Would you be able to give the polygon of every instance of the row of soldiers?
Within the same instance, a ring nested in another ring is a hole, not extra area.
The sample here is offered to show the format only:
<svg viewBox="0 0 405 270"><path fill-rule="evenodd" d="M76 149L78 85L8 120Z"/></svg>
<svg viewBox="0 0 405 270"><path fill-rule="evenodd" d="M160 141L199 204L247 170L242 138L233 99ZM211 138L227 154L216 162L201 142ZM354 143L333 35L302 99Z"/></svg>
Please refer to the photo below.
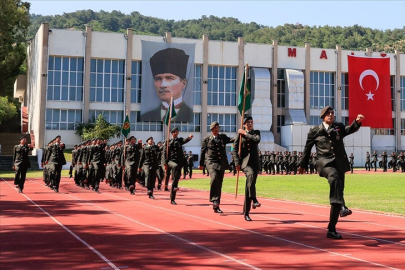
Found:
<svg viewBox="0 0 405 270"><path fill-rule="evenodd" d="M149 197L153 200L153 191L156 187L156 178L157 180L157 189L161 190L164 180L164 190L169 192L168 185L170 173L165 174L165 169L166 159L162 156L166 149L166 143L158 142L156 146L153 140L153 137L149 137L144 144L133 136L126 140L124 147L122 140L109 146L106 140L97 139L88 140L78 145L75 145L72 154L72 164L69 172L70 176L74 175L74 180L76 185L88 189L92 188L95 192L99 192L100 184L104 179L112 187L120 189L124 187L131 194L135 194L135 183L138 182L147 188ZM184 177L188 174L191 179L192 171L194 160L191 150L188 154L180 148L179 158L183 161L180 162Z"/></svg>
<svg viewBox="0 0 405 270"><path fill-rule="evenodd" d="M403 150L401 153L397 154L396 152L392 152L389 156L385 150L380 156L377 151L374 151L372 155L368 152L367 151L366 156L365 169L369 171L374 167L374 171L377 171L377 163L379 167L383 169L383 173L387 171L387 169L392 168L395 173L398 169L398 171L405 172L405 153ZM381 160L378 159L378 157L381 157ZM390 161L388 161L388 158L390 158Z"/></svg>
<svg viewBox="0 0 405 270"><path fill-rule="evenodd" d="M294 152L287 151L283 152L279 151L278 152L274 151L264 151L263 153L260 150L259 153L260 166L259 173L274 174L272 175L279 174L286 174L284 175L293 174L297 174L297 171L302 158L302 152L292 151ZM306 170L310 173L316 173L316 153L311 153L311 159L309 163L309 169ZM232 159L231 165L233 161Z"/></svg>

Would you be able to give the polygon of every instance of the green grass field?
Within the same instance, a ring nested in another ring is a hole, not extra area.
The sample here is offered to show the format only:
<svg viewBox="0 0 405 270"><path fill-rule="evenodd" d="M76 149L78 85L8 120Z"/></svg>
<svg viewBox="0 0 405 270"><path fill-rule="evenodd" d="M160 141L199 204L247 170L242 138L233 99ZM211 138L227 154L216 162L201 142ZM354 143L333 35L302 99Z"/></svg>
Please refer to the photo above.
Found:
<svg viewBox="0 0 405 270"><path fill-rule="evenodd" d="M360 209L405 215L405 173L369 173L367 174L346 174L345 200L348 207L354 209ZM291 176L279 175L273 176L259 175L256 186L258 196L263 197L294 201L328 205L329 203L328 197L329 187L327 180L316 175L303 175ZM210 179L207 177L201 179L196 178L190 181L181 181L178 186L203 190L209 190ZM223 192L235 194L235 189L236 177L229 177L224 179L223 188ZM239 180L238 194L244 196L245 176L241 174ZM42 171L29 171L26 177L42 177ZM14 173L10 171L8 172L0 172L0 178L14 178ZM61 175L64 177L68 176L68 170L64 170ZM200 174L194 174L194 178L200 176Z"/></svg>
<svg viewBox="0 0 405 270"><path fill-rule="evenodd" d="M349 208L360 209L405 215L405 174L397 173L392 173L384 174L380 173L374 174L346 174L345 195L346 204ZM258 197L263 197L327 205L329 204L329 186L326 179L315 175L302 175L290 176L280 175L272 176L260 175L257 181L256 188ZM210 181L208 177L204 179L195 179L191 181L182 181L179 186L204 190L209 190ZM235 193L236 177L229 177L224 179L222 192ZM244 174L240 174L238 194L244 195L245 179Z"/></svg>

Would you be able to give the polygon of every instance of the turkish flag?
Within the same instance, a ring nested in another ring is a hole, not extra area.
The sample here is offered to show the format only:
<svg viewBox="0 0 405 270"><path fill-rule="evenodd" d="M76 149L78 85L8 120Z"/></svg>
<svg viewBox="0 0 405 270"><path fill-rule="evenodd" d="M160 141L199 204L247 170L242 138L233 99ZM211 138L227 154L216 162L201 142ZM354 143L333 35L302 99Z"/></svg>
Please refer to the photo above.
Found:
<svg viewBox="0 0 405 270"><path fill-rule="evenodd" d="M391 99L390 74L390 59L387 57L382 58L360 57L348 55L348 69L349 91L349 123L356 119L358 114L362 114L366 117L362 123L363 126L368 126L372 128L393 128Z"/></svg>

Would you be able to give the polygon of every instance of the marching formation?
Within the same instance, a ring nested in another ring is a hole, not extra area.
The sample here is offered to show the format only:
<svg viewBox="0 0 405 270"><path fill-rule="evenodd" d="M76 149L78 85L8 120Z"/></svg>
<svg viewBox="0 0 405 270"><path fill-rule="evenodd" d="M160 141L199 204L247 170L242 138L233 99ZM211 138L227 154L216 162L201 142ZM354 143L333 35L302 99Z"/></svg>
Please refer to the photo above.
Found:
<svg viewBox="0 0 405 270"><path fill-rule="evenodd" d="M263 154L259 151L260 131L253 129L253 118L248 115L244 118L235 138L231 138L220 132L220 124L215 121L210 124L211 134L203 138L200 155L199 170L206 169L211 179L209 198L215 213L224 213L220 210L222 186L225 172L228 168L237 175L237 184L240 170L246 175L245 196L243 209L244 219L251 222L250 210L262 206L256 197L256 182L259 174L278 174L317 173L328 180L330 187L329 197L331 206L327 237L335 239L343 238L336 230L338 218L353 214L347 207L344 198L344 189L345 173L353 170L354 155L347 156L342 138L359 130L364 117L360 113L350 126L346 127L341 123L334 121L334 110L328 105L321 112L322 123L309 131L305 147L303 152L267 152ZM192 153L183 151L183 145L194 139L192 133L186 138L179 137L179 131L176 127L170 130L171 138L166 141L155 144L153 137L149 137L144 144L133 136L124 142L120 141L111 145L107 145L107 140L96 138L74 146L72 153L72 163L69 173L77 186L100 193L100 182L105 181L111 188L124 189L134 196L136 182L145 187L149 198L154 199L154 190L170 191L170 204L176 205L176 195L183 168L183 179L188 174L191 179L194 157ZM49 142L42 155L43 178L46 186L58 193L62 167L66 162L64 154L65 145L60 141L62 137L58 136ZM23 192L26 172L29 167L28 152L33 149L31 145L27 145L25 137L21 137L20 144L15 146L14 155L15 185L19 192ZM385 151L381 156L380 166L386 170L389 163L395 172L400 167L403 173L405 170L405 156L403 152L398 156L392 152L390 164ZM370 170L372 164L376 168L378 154L375 150L372 156L367 151L366 162L366 169ZM231 163L229 165L226 153L226 145L233 143ZM169 190L169 180L172 179L171 189ZM315 145L316 153L310 151Z"/></svg>
<svg viewBox="0 0 405 270"><path fill-rule="evenodd" d="M366 156L365 169L369 171L373 168L376 173L377 169L377 163L379 168L383 170L383 172L387 172L387 169L392 169L394 173L395 172L398 171L405 172L405 153L403 150L401 153L397 154L396 152L391 152L393 153L389 156L385 150L380 156L377 151L374 151L372 155L368 152L367 151ZM390 156L390 161L388 161L388 156L389 158ZM381 158L379 161L379 157Z"/></svg>
<svg viewBox="0 0 405 270"><path fill-rule="evenodd" d="M259 150L259 156L260 164L259 173L262 174L262 173L275 175L276 174L283 174L285 171L285 175L292 174L296 175L300 164L302 159L302 152L292 151L294 152L286 151L284 152L266 151L262 154ZM316 153L312 153L310 158L309 167L309 171L307 167L306 169L307 173L314 174L312 173L317 173L316 166Z"/></svg>

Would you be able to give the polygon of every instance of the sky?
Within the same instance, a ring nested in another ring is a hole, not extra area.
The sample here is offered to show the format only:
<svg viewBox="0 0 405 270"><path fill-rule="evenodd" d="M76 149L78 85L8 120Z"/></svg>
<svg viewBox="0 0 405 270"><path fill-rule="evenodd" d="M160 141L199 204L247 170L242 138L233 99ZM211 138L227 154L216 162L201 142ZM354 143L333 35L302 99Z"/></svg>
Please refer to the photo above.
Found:
<svg viewBox="0 0 405 270"><path fill-rule="evenodd" d="M176 21L180 20L197 19L204 15L208 16L213 15L219 17L231 17L239 19L243 23L255 22L266 26L275 27L287 23L294 24L298 23L311 26L351 26L357 24L361 26L384 30L388 29L403 28L405 24L404 16L405 12L405 1L310 1L297 0L293 1L229 1L196 1L192 0L184 1L136 1L132 0L122 1L88 1L72 0L68 1L50 0L45 1L37 0L24 0L31 3L30 13L45 15L56 15L86 9L110 11L117 10L127 14L136 11L143 15Z"/></svg>

